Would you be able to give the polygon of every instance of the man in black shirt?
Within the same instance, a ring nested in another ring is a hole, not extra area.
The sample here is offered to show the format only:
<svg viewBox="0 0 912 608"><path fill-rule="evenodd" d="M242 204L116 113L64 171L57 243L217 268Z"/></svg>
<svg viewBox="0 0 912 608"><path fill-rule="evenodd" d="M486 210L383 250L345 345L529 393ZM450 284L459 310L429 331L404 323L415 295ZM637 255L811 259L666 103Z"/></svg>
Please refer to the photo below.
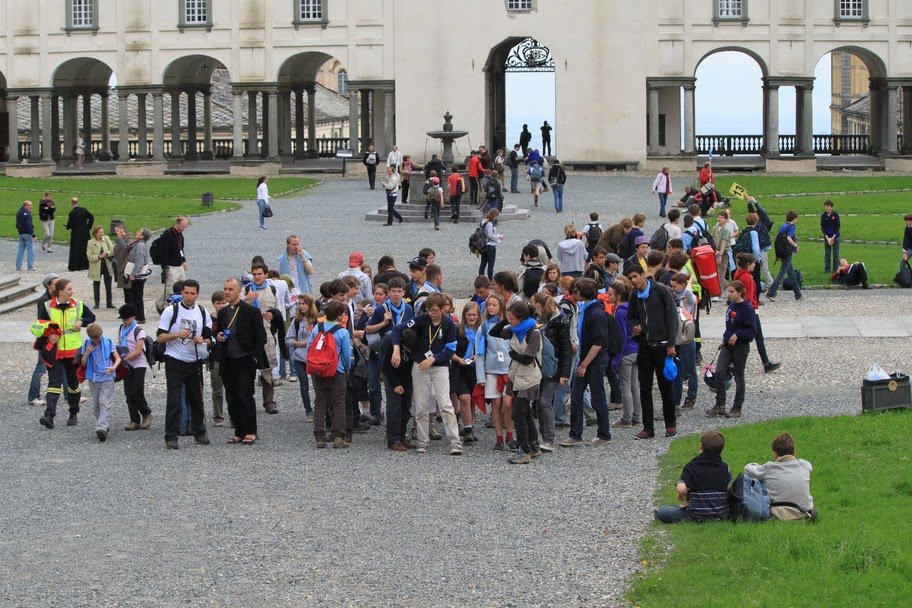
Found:
<svg viewBox="0 0 912 608"><path fill-rule="evenodd" d="M185 217L177 217L174 225L163 233L160 238L162 277L162 281L164 285L162 296L156 300L156 308L160 315L167 305L167 298L171 293L173 285L176 281L186 280L185 271L188 266L184 252L184 230L189 226L189 220Z"/></svg>

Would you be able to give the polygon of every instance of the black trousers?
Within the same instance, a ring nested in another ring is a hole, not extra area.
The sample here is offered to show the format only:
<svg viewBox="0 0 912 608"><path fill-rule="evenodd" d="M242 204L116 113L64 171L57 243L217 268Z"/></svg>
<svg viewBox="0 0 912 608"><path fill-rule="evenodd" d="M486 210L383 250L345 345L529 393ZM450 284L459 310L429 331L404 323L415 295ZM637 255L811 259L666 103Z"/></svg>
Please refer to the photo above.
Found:
<svg viewBox="0 0 912 608"><path fill-rule="evenodd" d="M185 388L187 404L190 411L192 434L198 436L206 433L205 420L202 392L202 363L195 362L187 363L167 356L165 363L167 391L165 441L176 441L179 435L181 412L181 386Z"/></svg>
<svg viewBox="0 0 912 608"><path fill-rule="evenodd" d="M412 401L412 397L411 386L405 387L405 392L401 395L395 393L393 385L384 378L387 398L386 413L386 426L387 442L391 444L405 439L407 424L411 416L410 411L410 405Z"/></svg>
<svg viewBox="0 0 912 608"><path fill-rule="evenodd" d="M662 401L664 421L666 428L675 426L676 422L672 391L672 383L665 379L663 372L667 348L663 345L652 346L640 345L637 361L640 389L640 396L644 429L652 434L654 430L653 377L656 376Z"/></svg>
<svg viewBox="0 0 912 608"><path fill-rule="evenodd" d="M479 183L479 177L469 177L469 200L473 205L477 205L478 201Z"/></svg>
<svg viewBox="0 0 912 608"><path fill-rule="evenodd" d="M105 301L108 308L112 308L112 296L111 292L112 282L112 278L108 270L107 264L102 259L100 270L101 268L101 276L104 283L105 291ZM101 281L93 281L93 291L95 307L99 307L100 297L100 287Z"/></svg>
<svg viewBox="0 0 912 608"><path fill-rule="evenodd" d="M539 441L539 437L535 423L530 400L520 397L515 397L513 403L512 418L514 422L517 440L520 448L524 453L531 453L538 449Z"/></svg>
<svg viewBox="0 0 912 608"><path fill-rule="evenodd" d="M76 363L73 358L57 359L52 367L48 367L48 380L45 415L52 418L56 415L56 410L59 398L65 392L70 414L78 414L80 407L81 392L80 385L76 378Z"/></svg>
<svg viewBox="0 0 912 608"><path fill-rule="evenodd" d="M256 405L254 396L256 383L257 367L256 363L252 357L232 358L225 357L219 364L223 382L223 393L226 399L229 415L235 426L234 436L242 438L246 435L257 435L257 424Z"/></svg>
<svg viewBox="0 0 912 608"><path fill-rule="evenodd" d="M451 219L459 219L460 215L461 194L457 195L450 195L451 215Z"/></svg>
<svg viewBox="0 0 912 608"><path fill-rule="evenodd" d="M386 193L387 207L387 223L391 224L394 218L401 221L403 217L395 209L395 205L397 198L395 191L391 192L387 191Z"/></svg>
<svg viewBox="0 0 912 608"><path fill-rule="evenodd" d="M406 179L401 181L401 194L403 203L408 203L409 201L410 183L410 179Z"/></svg>
<svg viewBox="0 0 912 608"><path fill-rule="evenodd" d="M741 410L745 397L745 368L750 349L750 343L738 341L734 346L726 345L719 351L716 368L720 372L717 376L716 393L716 408L725 409L727 393L726 382L724 382L725 372L731 364L734 368L735 395L732 407L736 410Z"/></svg>
<svg viewBox="0 0 912 608"><path fill-rule="evenodd" d="M375 189L375 184L377 169L377 165L367 165L367 169L369 185L371 189Z"/></svg>
<svg viewBox="0 0 912 608"><path fill-rule="evenodd" d="M146 367L131 368L127 373L123 380L123 385L125 397L131 422L141 423L141 416L147 416L151 412L144 394Z"/></svg>
<svg viewBox="0 0 912 608"><path fill-rule="evenodd" d="M130 301L136 309L136 317L138 321L143 323L146 321L144 307L144 292L145 280L138 280L134 279L131 284L131 288L130 293L131 299Z"/></svg>

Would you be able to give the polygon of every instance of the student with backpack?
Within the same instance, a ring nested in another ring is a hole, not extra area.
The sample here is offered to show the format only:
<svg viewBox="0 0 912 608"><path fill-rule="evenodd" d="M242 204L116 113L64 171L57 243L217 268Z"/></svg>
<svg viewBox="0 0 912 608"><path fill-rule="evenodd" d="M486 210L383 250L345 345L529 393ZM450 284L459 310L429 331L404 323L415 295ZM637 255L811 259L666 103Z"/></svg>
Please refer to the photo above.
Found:
<svg viewBox="0 0 912 608"><path fill-rule="evenodd" d="M555 410L554 406L555 396L558 386L569 386L572 371L573 349L570 333L571 329L569 320L559 309L553 297L543 291L532 296L531 302L544 338L542 356L542 379L540 389L538 407L539 429L542 441L539 447L542 452L553 452L555 439Z"/></svg>
<svg viewBox="0 0 912 608"><path fill-rule="evenodd" d="M352 365L352 344L349 332L343 325L347 309L344 303L332 301L321 310L326 320L315 325L309 337L307 351L307 372L312 378L315 393L314 410L314 435L317 448L325 448L327 444L326 422L327 412L331 412L332 429L331 436L334 448L341 449L348 448L350 444L346 439L346 408L347 386L346 376Z"/></svg>
<svg viewBox="0 0 912 608"><path fill-rule="evenodd" d="M560 214L563 210L563 192L567 177L565 172L558 159L554 159L553 164L548 173L548 182L551 186L553 192L555 211Z"/></svg>
<svg viewBox="0 0 912 608"><path fill-rule="evenodd" d="M678 523L684 521L700 522L725 520L729 518L728 487L732 479L729 467L722 459L721 455L725 445L724 436L717 431L706 431L700 438L700 453L685 465L676 486L678 500L683 506L670 505L662 506L654 511L655 519L663 523Z"/></svg>
<svg viewBox="0 0 912 608"><path fill-rule="evenodd" d="M728 287L727 292L729 303L725 318L725 329L719 349L716 370L728 370L729 366L733 366L736 390L732 408L729 412L725 411L727 383L723 381L716 381L716 405L706 411L707 417L717 417L740 418L745 396L745 385L744 374L751 343L754 339L756 322L754 310L750 302L745 300L746 290L741 281L733 280Z"/></svg>
<svg viewBox="0 0 912 608"><path fill-rule="evenodd" d="M96 420L96 436L100 442L105 442L110 429L109 421L111 412L113 408L114 390L117 369L121 363L121 359L112 341L103 335L103 328L97 323L91 323L87 328L87 338L76 355L76 359L84 370L93 403L93 409Z"/></svg>
<svg viewBox="0 0 912 608"><path fill-rule="evenodd" d="M642 423L642 410L639 392L638 370L636 363L639 346L630 332L627 320L628 316L630 288L626 281L616 281L608 288L608 302L614 306L614 316L621 334L622 346L619 352L612 357L610 364L618 378L620 386L622 409L621 418L613 425L617 428L630 428Z"/></svg>
<svg viewBox="0 0 912 608"><path fill-rule="evenodd" d="M516 143L507 158L507 164L510 169L511 174L510 193L519 193L518 187L519 171L520 163L524 162L524 155L522 147Z"/></svg>
<svg viewBox="0 0 912 608"><path fill-rule="evenodd" d="M126 375L123 379L123 386L130 419L130 423L125 427L125 431L131 431L150 428L152 424L152 412L146 400L144 389L146 371L150 366L149 358L151 345L147 343L147 337L144 331L138 324L136 318L136 308L131 304L125 304L118 310L118 317L122 322L119 331L118 351L122 354L121 364L128 370Z"/></svg>
<svg viewBox="0 0 912 608"><path fill-rule="evenodd" d="M777 520L788 521L814 520L818 517L813 505L813 498L810 492L810 479L813 467L808 461L796 458L794 441L789 433L781 433L774 438L771 445L774 461L769 461L763 464L751 463L745 465L744 473L763 484L769 496L770 502L770 515Z"/></svg>
<svg viewBox="0 0 912 608"><path fill-rule="evenodd" d="M790 279L796 302L802 298L800 283L792 263L793 255L798 252L799 247L796 240L796 226L798 219L798 212L791 210L786 213L786 221L780 228L774 243L774 248L777 260L781 265L777 275L767 290L767 299L774 302L780 285L787 275Z"/></svg>
<svg viewBox="0 0 912 608"><path fill-rule="evenodd" d="M489 279L493 278L497 247L503 238L503 236L497 232L495 225L500 214L499 210L495 208L488 211L482 219L480 225L480 229L484 235L485 243L484 249L479 252L481 258L478 275L486 275Z"/></svg>
<svg viewBox="0 0 912 608"><path fill-rule="evenodd" d="M594 211L589 214L589 222L583 227L582 231L586 246L586 251L590 256L593 249L597 247L604 231L603 227L599 222L599 213Z"/></svg>
<svg viewBox="0 0 912 608"><path fill-rule="evenodd" d="M532 191L534 206L538 207L540 192L541 194L542 182L545 175L544 170L538 161L532 161L527 172L532 185Z"/></svg>
<svg viewBox="0 0 912 608"><path fill-rule="evenodd" d="M299 386L302 402L308 422L313 423L313 411L308 376L306 369L307 361L307 348L310 335L317 320L317 309L313 298L308 294L299 294L296 313L286 333L286 345L288 350L299 380Z"/></svg>
<svg viewBox="0 0 912 608"><path fill-rule="evenodd" d="M503 190L503 186L500 180L499 175L496 170L492 169L488 172L486 183L484 183L486 209L493 209L502 210L504 201Z"/></svg>
<svg viewBox="0 0 912 608"><path fill-rule="evenodd" d="M763 336L760 315L759 289L755 280L755 274L756 259L752 254L740 253L735 256L738 269L735 273L734 279L743 283L746 293L745 298L752 306L755 312L755 341L765 373L771 373L780 367L781 363L771 361L767 353Z"/></svg>
<svg viewBox="0 0 912 608"><path fill-rule="evenodd" d="M455 165L451 169L451 174L447 179L450 198L451 212L451 220L455 223L459 224L460 214L460 208L462 195L466 192L466 184L464 179Z"/></svg>

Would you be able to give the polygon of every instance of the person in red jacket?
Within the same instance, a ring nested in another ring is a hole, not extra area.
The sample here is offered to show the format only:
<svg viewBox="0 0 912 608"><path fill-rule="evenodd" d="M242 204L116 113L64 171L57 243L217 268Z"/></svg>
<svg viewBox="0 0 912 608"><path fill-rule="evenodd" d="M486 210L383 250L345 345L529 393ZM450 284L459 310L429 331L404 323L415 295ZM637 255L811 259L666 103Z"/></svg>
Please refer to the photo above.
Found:
<svg viewBox="0 0 912 608"><path fill-rule="evenodd" d="M750 302L755 312L755 343L763 365L765 373L770 373L776 370L781 366L781 362L774 362L769 359L765 346L759 313L759 300L757 287L753 277L753 273L756 262L755 255L746 253L737 253L736 258L736 268L734 280L741 282L745 288L745 300Z"/></svg>
<svg viewBox="0 0 912 608"><path fill-rule="evenodd" d="M467 168L469 179L469 189L470 201L472 204L477 206L478 201L477 201L479 189L479 181L481 169L481 161L477 150L472 150L471 153Z"/></svg>

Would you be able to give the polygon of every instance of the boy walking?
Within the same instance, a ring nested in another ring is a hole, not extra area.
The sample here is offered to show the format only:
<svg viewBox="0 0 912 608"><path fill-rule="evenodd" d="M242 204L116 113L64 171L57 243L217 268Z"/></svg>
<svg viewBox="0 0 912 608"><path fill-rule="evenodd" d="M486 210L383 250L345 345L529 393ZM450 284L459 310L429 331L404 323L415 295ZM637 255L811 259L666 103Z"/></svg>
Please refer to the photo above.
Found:
<svg viewBox="0 0 912 608"><path fill-rule="evenodd" d="M146 371L148 367L145 350L146 346L146 335L144 330L138 326L136 319L136 308L131 304L125 304L119 308L119 317L122 321L119 333L119 346L125 354L122 359L122 365L128 369L127 373L123 380L123 386L131 422L125 427L125 431L131 431L150 428L152 423L152 412L147 402L144 392Z"/></svg>
<svg viewBox="0 0 912 608"><path fill-rule="evenodd" d="M669 505L659 507L654 513L657 520L663 523L677 523L683 521L701 522L727 519L729 515L728 498L728 486L731 481L730 469L721 457L724 446L724 436L716 431L708 431L700 437L700 454L685 465L676 487L678 498L683 506Z"/></svg>
<svg viewBox="0 0 912 608"><path fill-rule="evenodd" d="M87 339L77 355L81 365L85 367L88 382L93 403L93 412L96 418L96 436L100 442L105 442L110 428L110 415L113 405L116 368L120 365L121 360L113 343L109 338L103 336L103 330L100 324L92 323L87 328L88 341Z"/></svg>
<svg viewBox="0 0 912 608"><path fill-rule="evenodd" d="M786 214L786 221L780 228L774 246L777 258L781 264L779 272L767 291L767 299L774 302L780 285L787 274L792 282L795 299L800 301L802 294L797 275L792 264L793 255L798 252L799 247L796 241L796 227L798 216L797 211L791 210Z"/></svg>

